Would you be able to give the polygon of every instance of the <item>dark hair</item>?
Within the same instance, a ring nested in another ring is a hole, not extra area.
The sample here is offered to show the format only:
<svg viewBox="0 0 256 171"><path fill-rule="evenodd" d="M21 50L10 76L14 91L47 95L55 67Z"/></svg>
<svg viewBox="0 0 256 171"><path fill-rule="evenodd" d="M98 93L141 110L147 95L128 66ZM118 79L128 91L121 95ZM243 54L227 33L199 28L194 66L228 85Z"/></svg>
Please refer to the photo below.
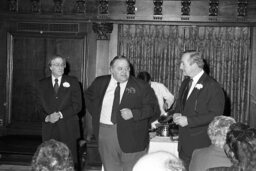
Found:
<svg viewBox="0 0 256 171"><path fill-rule="evenodd" d="M198 67L203 69L204 67L204 61L202 57L202 54L199 52L195 50L188 50L184 52L183 51L183 55L185 54L189 54L190 58L190 64L196 63L198 66Z"/></svg>
<svg viewBox="0 0 256 171"><path fill-rule="evenodd" d="M52 139L42 143L37 149L32 159L32 171L51 171L55 170L62 171L74 171L74 167L71 153L69 149L64 143Z"/></svg>
<svg viewBox="0 0 256 171"><path fill-rule="evenodd" d="M50 59L49 57L48 64L49 68L52 64L52 61L56 59L57 58L61 58L63 61L64 67L66 67L66 58L65 58L60 55L56 54L57 55L53 55Z"/></svg>
<svg viewBox="0 0 256 171"><path fill-rule="evenodd" d="M116 61L121 59L122 61L122 59L127 61L129 65L130 68L130 61L124 56L116 56L111 60L110 65L111 68L114 64L115 62Z"/></svg>
<svg viewBox="0 0 256 171"><path fill-rule="evenodd" d="M252 128L249 128L249 126L245 124L241 123L237 123L230 126L230 130L227 134L226 143L227 148L225 148L225 151L227 155L233 163L233 164L238 166L244 169L245 170L251 170L256 167L256 129Z"/></svg>
<svg viewBox="0 0 256 171"><path fill-rule="evenodd" d="M151 77L149 73L145 71L141 71L143 72L139 72L137 76L137 78L149 83L151 81Z"/></svg>

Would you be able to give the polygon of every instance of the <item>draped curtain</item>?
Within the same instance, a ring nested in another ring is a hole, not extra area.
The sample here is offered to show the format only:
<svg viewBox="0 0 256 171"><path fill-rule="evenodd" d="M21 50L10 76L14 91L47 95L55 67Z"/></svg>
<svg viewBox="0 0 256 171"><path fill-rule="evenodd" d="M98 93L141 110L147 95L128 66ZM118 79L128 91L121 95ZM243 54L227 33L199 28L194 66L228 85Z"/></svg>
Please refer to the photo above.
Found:
<svg viewBox="0 0 256 171"><path fill-rule="evenodd" d="M118 54L127 56L131 62L135 71L135 75L141 71L148 71L151 75L154 81L160 82L166 85L176 97L182 80L182 74L179 68L181 55L186 50L197 50L201 52L206 63L206 71L221 84L226 94L226 104L225 115L231 115L238 121L249 123L249 117L250 67L251 56L250 43L250 27L222 27L200 26L181 26L159 25L119 25L118 50L119 50Z"/></svg>

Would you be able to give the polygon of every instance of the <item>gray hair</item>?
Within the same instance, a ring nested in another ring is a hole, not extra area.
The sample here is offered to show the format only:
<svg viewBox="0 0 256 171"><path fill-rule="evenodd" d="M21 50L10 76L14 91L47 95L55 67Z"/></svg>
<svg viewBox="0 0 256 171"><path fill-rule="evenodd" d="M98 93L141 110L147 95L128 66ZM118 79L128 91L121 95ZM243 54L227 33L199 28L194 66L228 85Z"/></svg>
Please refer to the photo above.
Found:
<svg viewBox="0 0 256 171"><path fill-rule="evenodd" d="M190 64L196 63L198 66L198 67L203 69L204 67L204 62L202 57L202 53L199 52L194 50L188 50L183 53L184 54L188 54L190 57Z"/></svg>
<svg viewBox="0 0 256 171"><path fill-rule="evenodd" d="M57 58L61 58L63 61L64 67L66 67L66 58L65 58L60 55L56 55L58 54L54 55L53 56L49 58L48 65L50 68L52 64L52 61L56 59Z"/></svg>
<svg viewBox="0 0 256 171"><path fill-rule="evenodd" d="M209 123L208 130L208 134L210 139L212 143L213 144L221 148L223 148L225 144L226 140L226 135L229 130L230 125L233 125L231 124L236 123L235 119L231 117L225 116L221 115L223 116L216 116L210 124Z"/></svg>

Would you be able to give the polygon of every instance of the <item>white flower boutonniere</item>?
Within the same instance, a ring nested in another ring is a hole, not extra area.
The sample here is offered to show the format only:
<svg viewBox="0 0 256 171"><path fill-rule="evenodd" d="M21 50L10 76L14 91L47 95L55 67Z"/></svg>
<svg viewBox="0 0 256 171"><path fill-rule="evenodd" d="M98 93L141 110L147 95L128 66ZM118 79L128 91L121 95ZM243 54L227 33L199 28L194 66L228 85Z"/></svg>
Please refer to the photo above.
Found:
<svg viewBox="0 0 256 171"><path fill-rule="evenodd" d="M67 88L71 86L70 85L68 82L64 82L63 85L63 87Z"/></svg>
<svg viewBox="0 0 256 171"><path fill-rule="evenodd" d="M203 88L203 85L201 84L196 84L195 87L196 88L199 90Z"/></svg>
<svg viewBox="0 0 256 171"><path fill-rule="evenodd" d="M135 94L136 92L135 88L133 87L128 88L128 87L124 90L128 92L128 94Z"/></svg>

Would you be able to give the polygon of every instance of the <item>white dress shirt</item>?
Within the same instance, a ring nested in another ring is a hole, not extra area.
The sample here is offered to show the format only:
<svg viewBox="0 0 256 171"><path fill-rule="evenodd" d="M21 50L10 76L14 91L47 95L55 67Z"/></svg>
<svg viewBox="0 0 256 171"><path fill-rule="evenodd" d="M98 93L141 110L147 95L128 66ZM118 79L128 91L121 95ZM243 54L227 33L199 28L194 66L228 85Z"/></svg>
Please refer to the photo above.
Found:
<svg viewBox="0 0 256 171"><path fill-rule="evenodd" d="M167 104L168 106L168 108L170 108L174 101L174 96L169 92L168 88L164 86L164 84L157 82L151 82L151 86L153 89L157 98L161 113L162 114L160 115L165 114L164 105L164 99Z"/></svg>
<svg viewBox="0 0 256 171"><path fill-rule="evenodd" d="M198 81L204 73L204 70L202 70L202 71L197 74L197 75L192 78L193 80L192 84L188 93L187 98L188 100L188 98L192 92L194 88Z"/></svg>
<svg viewBox="0 0 256 171"><path fill-rule="evenodd" d="M111 75L111 79L107 88L103 99L101 111L100 118L100 123L109 124L107 125L112 125L113 123L111 121L112 108L114 97L114 93L117 85L117 81ZM127 83L127 81L123 83L120 83L120 103Z"/></svg>

